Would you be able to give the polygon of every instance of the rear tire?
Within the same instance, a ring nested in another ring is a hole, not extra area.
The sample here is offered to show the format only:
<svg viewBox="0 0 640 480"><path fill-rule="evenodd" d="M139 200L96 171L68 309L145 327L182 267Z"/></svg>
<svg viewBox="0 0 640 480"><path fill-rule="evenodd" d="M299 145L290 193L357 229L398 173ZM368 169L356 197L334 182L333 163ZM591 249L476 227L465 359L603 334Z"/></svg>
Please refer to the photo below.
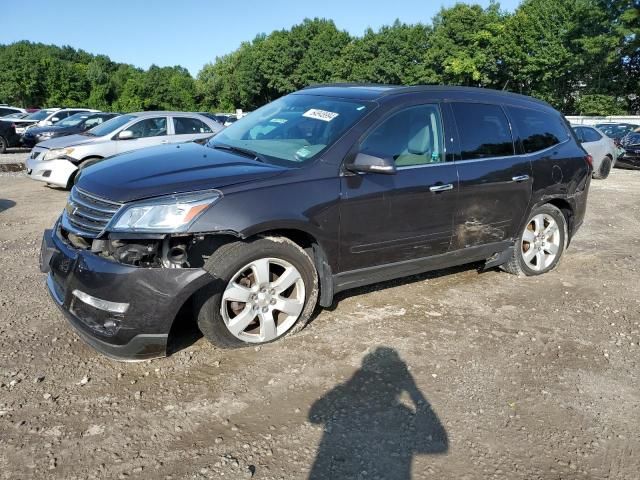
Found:
<svg viewBox="0 0 640 480"><path fill-rule="evenodd" d="M545 204L533 210L523 231L516 241L513 254L509 261L500 268L515 275L534 276L546 273L556 267L567 245L568 233L567 223L564 214L556 207L550 204Z"/></svg>
<svg viewBox="0 0 640 480"><path fill-rule="evenodd" d="M314 311L318 296L318 276L310 256L297 244L285 237L259 237L253 240L232 242L222 245L208 258L203 268L216 279L195 296L198 327L206 338L215 345L222 348L235 348L259 345L272 342L284 336L298 332L304 327Z"/></svg>
<svg viewBox="0 0 640 480"><path fill-rule="evenodd" d="M0 136L0 154L2 154L6 153L7 146L7 142L4 137Z"/></svg>
<svg viewBox="0 0 640 480"><path fill-rule="evenodd" d="M599 168L597 172L594 171L593 176L594 179L605 179L609 176L612 166L612 160L608 155L601 163Z"/></svg>

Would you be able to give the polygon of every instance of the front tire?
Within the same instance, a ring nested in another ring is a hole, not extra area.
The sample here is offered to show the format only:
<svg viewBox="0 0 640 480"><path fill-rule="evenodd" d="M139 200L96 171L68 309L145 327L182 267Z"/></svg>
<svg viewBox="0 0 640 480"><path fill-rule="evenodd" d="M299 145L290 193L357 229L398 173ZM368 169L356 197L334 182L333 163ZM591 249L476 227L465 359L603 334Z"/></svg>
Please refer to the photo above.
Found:
<svg viewBox="0 0 640 480"><path fill-rule="evenodd" d="M233 242L220 246L205 263L204 267L216 280L199 292L196 296L197 323L204 336L213 344L222 348L235 348L272 342L286 335L294 333L302 329L314 311L318 296L318 281L316 269L309 255L299 246L285 237L260 237L253 240Z"/></svg>
<svg viewBox="0 0 640 480"><path fill-rule="evenodd" d="M513 254L509 262L502 266L505 271L517 275L534 276L546 273L556 267L566 247L568 235L567 223L564 215L556 206L545 204L533 210L523 231L516 242Z"/></svg>
<svg viewBox="0 0 640 480"><path fill-rule="evenodd" d="M609 176L612 166L612 159L608 156L603 159L598 170L598 171L593 173L593 179L605 179Z"/></svg>

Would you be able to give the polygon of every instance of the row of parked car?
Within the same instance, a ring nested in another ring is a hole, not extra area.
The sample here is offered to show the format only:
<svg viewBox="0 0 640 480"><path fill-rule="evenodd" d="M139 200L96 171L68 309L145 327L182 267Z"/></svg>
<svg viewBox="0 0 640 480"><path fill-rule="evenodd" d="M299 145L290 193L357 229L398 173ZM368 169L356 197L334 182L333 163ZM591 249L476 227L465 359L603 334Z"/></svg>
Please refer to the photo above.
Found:
<svg viewBox="0 0 640 480"><path fill-rule="evenodd" d="M594 164L594 178L603 179L607 177L614 166L635 169L640 169L640 125L625 123L603 123L594 125L572 125L578 139L586 151L592 156Z"/></svg>
<svg viewBox="0 0 640 480"><path fill-rule="evenodd" d="M157 145L194 141L203 141L237 119L236 115L203 113L154 111L128 114L113 113L81 108L69 109L44 109L25 115L21 112L13 112L0 119L0 153L11 147L19 146L33 148L26 162L27 174L33 179L69 189L79 170L102 159L121 153Z"/></svg>
<svg viewBox="0 0 640 480"><path fill-rule="evenodd" d="M51 108L26 110L21 108L0 104L0 153L4 153L7 148L22 147L32 148L38 143L52 138L80 133L89 130L105 121L120 115L120 113L112 113L86 108ZM234 122L238 117L234 114L201 112L200 114L216 122L222 126L226 126Z"/></svg>

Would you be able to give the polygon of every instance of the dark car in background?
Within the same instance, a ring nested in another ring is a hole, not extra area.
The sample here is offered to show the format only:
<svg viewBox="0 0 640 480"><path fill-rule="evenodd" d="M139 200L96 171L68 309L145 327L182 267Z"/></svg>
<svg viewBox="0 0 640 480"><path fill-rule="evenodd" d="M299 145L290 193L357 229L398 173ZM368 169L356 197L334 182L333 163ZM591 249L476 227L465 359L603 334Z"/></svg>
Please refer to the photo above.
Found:
<svg viewBox="0 0 640 480"><path fill-rule="evenodd" d="M26 117L31 114L28 112L18 112L14 113L11 113L0 118L0 120L6 121L9 120L9 121L18 119L22 119Z"/></svg>
<svg viewBox="0 0 640 480"><path fill-rule="evenodd" d="M20 146L20 135L16 134L15 126L12 122L2 121L0 124L0 155L6 152L7 148L11 148Z"/></svg>
<svg viewBox="0 0 640 480"><path fill-rule="evenodd" d="M614 140L619 142L625 136L640 127L640 125L633 124L627 123L601 123L594 126L605 134L605 135Z"/></svg>
<svg viewBox="0 0 640 480"><path fill-rule="evenodd" d="M29 128L36 126L49 126L57 123L69 117L78 113L97 113L100 111L83 108L47 108L35 112L21 119L15 121L16 129L16 133L22 135Z"/></svg>
<svg viewBox="0 0 640 480"><path fill-rule="evenodd" d="M10 114L19 113L26 113L24 109L18 107L14 107L4 104L0 104L0 117L4 117Z"/></svg>
<svg viewBox="0 0 640 480"><path fill-rule="evenodd" d="M228 126L237 121L239 117L235 114L217 113L213 113L201 112L201 114L219 123L224 126Z"/></svg>
<svg viewBox="0 0 640 480"><path fill-rule="evenodd" d="M90 129L110 119L120 115L119 113L94 113L80 112L60 121L54 125L41 127L32 127L26 130L22 137L22 144L27 147L31 148L40 142L58 137L81 133Z"/></svg>
<svg viewBox="0 0 640 480"><path fill-rule="evenodd" d="M67 205L52 229L44 233L40 263L52 298L86 342L109 355L123 359L139 359L165 355L170 327L183 306L192 308L203 336L219 347L230 348L267 343L303 328L317 305L331 306L336 292L386 280L477 261L521 275L541 275L554 268L583 221L592 171L591 158L583 151L565 118L548 104L524 96L492 90L456 87L331 85L311 87L273 101L218 133L205 145L186 143L153 147L122 154L86 168L72 190Z"/></svg>
<svg viewBox="0 0 640 480"><path fill-rule="evenodd" d="M640 169L640 133L633 132L628 134L621 139L620 145L622 152L619 156L616 166L621 168L636 169Z"/></svg>

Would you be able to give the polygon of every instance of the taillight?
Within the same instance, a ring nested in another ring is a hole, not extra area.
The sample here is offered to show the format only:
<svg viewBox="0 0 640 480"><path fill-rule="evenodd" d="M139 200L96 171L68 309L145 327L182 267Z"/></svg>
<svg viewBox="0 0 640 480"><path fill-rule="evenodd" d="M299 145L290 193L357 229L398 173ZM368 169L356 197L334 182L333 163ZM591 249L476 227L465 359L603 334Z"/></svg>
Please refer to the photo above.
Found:
<svg viewBox="0 0 640 480"><path fill-rule="evenodd" d="M589 154L587 154L584 158L585 162L589 165L589 167L593 169L593 157Z"/></svg>

